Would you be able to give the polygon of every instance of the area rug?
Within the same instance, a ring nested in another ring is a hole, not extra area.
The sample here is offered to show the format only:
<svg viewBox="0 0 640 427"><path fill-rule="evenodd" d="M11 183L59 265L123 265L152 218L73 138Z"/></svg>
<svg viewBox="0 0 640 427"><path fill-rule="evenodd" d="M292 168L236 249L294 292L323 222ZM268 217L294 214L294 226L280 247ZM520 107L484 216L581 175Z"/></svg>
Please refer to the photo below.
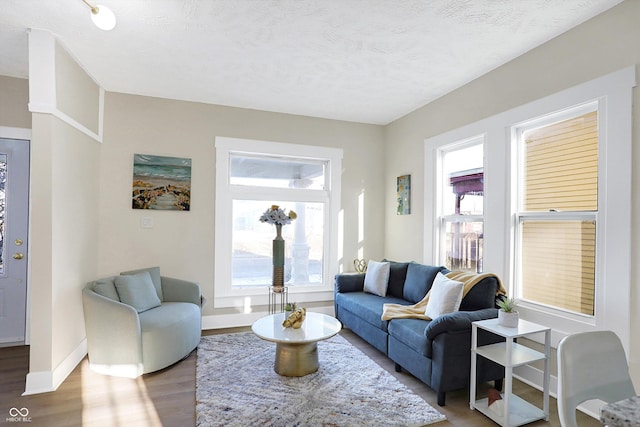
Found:
<svg viewBox="0 0 640 427"><path fill-rule="evenodd" d="M408 426L422 426L442 421L446 418L377 364L339 335L318 343L319 371L303 377L284 377L274 373L275 344L262 340L250 332L203 337L197 351L196 388L196 408L197 426L263 426L278 427L329 426L333 427Z"/></svg>

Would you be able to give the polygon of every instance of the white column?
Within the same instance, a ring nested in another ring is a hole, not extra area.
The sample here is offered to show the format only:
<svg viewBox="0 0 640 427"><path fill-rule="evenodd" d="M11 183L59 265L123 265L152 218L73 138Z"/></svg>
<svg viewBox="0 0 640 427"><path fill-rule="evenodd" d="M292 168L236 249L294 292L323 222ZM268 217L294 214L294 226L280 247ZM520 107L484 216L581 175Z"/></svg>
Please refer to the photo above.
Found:
<svg viewBox="0 0 640 427"><path fill-rule="evenodd" d="M305 204L297 201L295 210L298 215L297 219L292 222L295 224L294 233L294 242L291 249L292 257L292 272L291 279L294 284L303 284L309 282L309 257L310 247L307 242L306 235L306 217ZM301 179L295 179L290 182L291 188L306 188L311 184L311 180Z"/></svg>

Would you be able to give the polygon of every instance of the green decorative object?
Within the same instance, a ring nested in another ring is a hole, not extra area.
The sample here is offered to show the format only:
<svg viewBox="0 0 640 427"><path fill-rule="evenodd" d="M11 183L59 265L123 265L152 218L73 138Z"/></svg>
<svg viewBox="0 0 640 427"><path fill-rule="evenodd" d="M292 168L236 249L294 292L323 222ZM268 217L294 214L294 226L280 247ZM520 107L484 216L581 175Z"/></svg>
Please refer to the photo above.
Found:
<svg viewBox="0 0 640 427"><path fill-rule="evenodd" d="M282 226L288 224L298 216L291 209L287 215L278 205L273 205L263 213L259 220L276 226L276 237L273 241L272 249L273 259L273 274L272 285L275 292L281 292L284 288L284 254L285 242L282 236Z"/></svg>
<svg viewBox="0 0 640 427"><path fill-rule="evenodd" d="M277 233L276 237L273 241L272 251L273 255L273 276L272 285L276 288L280 288L284 287L284 257L285 241L282 236L282 225L276 224L276 229Z"/></svg>

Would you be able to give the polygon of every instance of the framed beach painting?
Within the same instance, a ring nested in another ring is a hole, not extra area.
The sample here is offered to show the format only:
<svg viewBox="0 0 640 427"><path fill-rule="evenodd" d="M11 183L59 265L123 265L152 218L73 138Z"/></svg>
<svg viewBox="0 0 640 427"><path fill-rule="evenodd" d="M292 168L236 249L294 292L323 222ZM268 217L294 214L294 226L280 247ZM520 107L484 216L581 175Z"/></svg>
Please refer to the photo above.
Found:
<svg viewBox="0 0 640 427"><path fill-rule="evenodd" d="M410 206L411 175L405 175L397 177L397 215L406 215L411 213Z"/></svg>
<svg viewBox="0 0 640 427"><path fill-rule="evenodd" d="M132 209L172 210L185 211L190 211L191 160L186 158L168 157L142 154L134 154L133 175Z"/></svg>

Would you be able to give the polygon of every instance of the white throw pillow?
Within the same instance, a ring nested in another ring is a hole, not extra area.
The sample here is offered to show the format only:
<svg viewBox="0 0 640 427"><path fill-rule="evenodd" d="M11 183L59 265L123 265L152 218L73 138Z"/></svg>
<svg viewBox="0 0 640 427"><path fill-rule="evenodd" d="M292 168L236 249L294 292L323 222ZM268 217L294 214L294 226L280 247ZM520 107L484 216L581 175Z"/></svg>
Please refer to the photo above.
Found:
<svg viewBox="0 0 640 427"><path fill-rule="evenodd" d="M438 272L431 288L429 298L425 312L425 315L432 319L434 319L445 314L457 311L461 305L463 290L463 283L458 281L451 280L446 277L442 273Z"/></svg>
<svg viewBox="0 0 640 427"><path fill-rule="evenodd" d="M371 260L368 263L367 270L365 274L364 285L364 291L368 293L374 294L382 297L386 296L390 271L390 262L378 262Z"/></svg>

